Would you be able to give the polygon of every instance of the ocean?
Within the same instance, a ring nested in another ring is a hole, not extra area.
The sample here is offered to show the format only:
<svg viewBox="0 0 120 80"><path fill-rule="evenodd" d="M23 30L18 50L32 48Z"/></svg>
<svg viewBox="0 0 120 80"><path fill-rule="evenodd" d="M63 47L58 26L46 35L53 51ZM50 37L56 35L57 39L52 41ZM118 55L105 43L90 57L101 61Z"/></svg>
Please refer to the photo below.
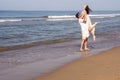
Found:
<svg viewBox="0 0 120 80"><path fill-rule="evenodd" d="M32 63L37 61L41 61L41 63L45 65L39 69L43 71L42 72L38 71L42 74L45 72L47 72L50 66L58 65L57 67L68 62L72 61L72 60L80 57L79 49L81 37L81 29L79 24L76 18L75 19L75 14L79 11L0 11L0 65L0 70L4 70L8 68L15 67L16 65ZM92 50L90 50L89 55L95 54L101 51L103 51L111 48L120 45L120 17L120 11L93 11L90 15L92 23L96 22L100 22L99 23L96 27L95 33L97 38L95 42L93 41L91 35L88 43L88 47ZM49 65L51 62L51 64L48 68L48 63ZM68 59L66 61L65 57L66 58ZM48 61L46 64L45 61ZM25 79L20 79L23 80Z"/></svg>
<svg viewBox="0 0 120 80"><path fill-rule="evenodd" d="M38 43L43 41L47 41L65 39L69 39L80 38L81 34L80 30L80 26L78 23L76 18L75 17L75 13L76 15L77 11L0 11L0 47L3 47L25 45L33 44L37 42ZM108 31L113 30L117 28L119 29L120 13L120 11L94 11L91 13L92 21L93 22L97 21L101 23L100 24L97 30L96 29L96 34L99 34ZM105 28L106 30L103 29Z"/></svg>

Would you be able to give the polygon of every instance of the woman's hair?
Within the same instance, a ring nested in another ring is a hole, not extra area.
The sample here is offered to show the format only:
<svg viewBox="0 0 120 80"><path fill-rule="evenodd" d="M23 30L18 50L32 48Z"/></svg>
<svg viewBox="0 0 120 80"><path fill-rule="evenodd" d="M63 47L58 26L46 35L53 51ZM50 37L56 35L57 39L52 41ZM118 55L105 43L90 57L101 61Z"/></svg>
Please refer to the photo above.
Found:
<svg viewBox="0 0 120 80"><path fill-rule="evenodd" d="M85 9L88 15L91 11L92 13L92 11L89 7L87 4Z"/></svg>

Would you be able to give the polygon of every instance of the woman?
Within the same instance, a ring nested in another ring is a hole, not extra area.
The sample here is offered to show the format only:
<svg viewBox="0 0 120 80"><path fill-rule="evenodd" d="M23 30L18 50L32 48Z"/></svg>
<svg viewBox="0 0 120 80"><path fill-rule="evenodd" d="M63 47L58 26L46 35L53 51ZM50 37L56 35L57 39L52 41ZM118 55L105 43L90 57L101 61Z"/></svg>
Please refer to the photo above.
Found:
<svg viewBox="0 0 120 80"><path fill-rule="evenodd" d="M80 51L83 51L83 47L84 45L84 50L89 50L88 45L88 41L89 33L90 31L92 35L94 40L95 40L95 35L94 34L95 28L94 28L97 24L97 22L95 22L92 26L91 21L88 14L89 14L91 10L88 6L89 5L84 5L83 8L81 15L80 13L76 14L76 18L77 17L79 22L81 26L82 38L80 46Z"/></svg>
<svg viewBox="0 0 120 80"><path fill-rule="evenodd" d="M83 6L85 7L85 10L87 14L86 19L87 17L86 21L87 19L86 23L87 21L86 25L87 24L89 32L91 32L91 33L93 37L94 42L96 40L95 31L95 27L98 23L99 22L95 22L92 26L91 20L89 16L89 14L91 10L88 6L88 5Z"/></svg>

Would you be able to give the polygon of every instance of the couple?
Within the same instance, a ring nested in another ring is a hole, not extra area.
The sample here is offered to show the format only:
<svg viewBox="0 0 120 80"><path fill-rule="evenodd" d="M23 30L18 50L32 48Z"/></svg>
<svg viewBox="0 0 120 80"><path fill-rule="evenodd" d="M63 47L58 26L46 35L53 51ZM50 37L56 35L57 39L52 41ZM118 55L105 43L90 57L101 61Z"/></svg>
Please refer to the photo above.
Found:
<svg viewBox="0 0 120 80"><path fill-rule="evenodd" d="M82 38L80 46L80 51L83 51L83 47L84 45L84 50L89 50L88 46L87 48L88 44L87 46L88 42L89 32L92 34L93 38L94 41L96 38L94 31L95 33L95 27L98 23L99 22L95 22L92 26L91 21L89 15L89 14L91 10L88 5L84 5L83 8L82 12L80 14L79 11L76 15L76 16L78 19L79 23L81 26L81 28Z"/></svg>

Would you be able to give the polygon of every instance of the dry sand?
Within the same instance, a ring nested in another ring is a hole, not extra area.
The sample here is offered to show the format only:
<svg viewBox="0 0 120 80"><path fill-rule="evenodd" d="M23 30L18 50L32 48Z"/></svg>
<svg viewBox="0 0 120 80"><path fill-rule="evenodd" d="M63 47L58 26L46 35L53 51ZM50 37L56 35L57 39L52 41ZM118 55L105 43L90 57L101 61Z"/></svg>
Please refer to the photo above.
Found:
<svg viewBox="0 0 120 80"><path fill-rule="evenodd" d="M115 47L117 48L114 48L110 50L102 52L98 54L96 54L92 56L87 56L88 55L86 53L82 53L80 54L85 54L86 56L84 56L84 57L74 61L68 64L67 64L60 68L54 71L49 74L46 74L43 76L38 77L32 80L120 80L120 47Z"/></svg>

